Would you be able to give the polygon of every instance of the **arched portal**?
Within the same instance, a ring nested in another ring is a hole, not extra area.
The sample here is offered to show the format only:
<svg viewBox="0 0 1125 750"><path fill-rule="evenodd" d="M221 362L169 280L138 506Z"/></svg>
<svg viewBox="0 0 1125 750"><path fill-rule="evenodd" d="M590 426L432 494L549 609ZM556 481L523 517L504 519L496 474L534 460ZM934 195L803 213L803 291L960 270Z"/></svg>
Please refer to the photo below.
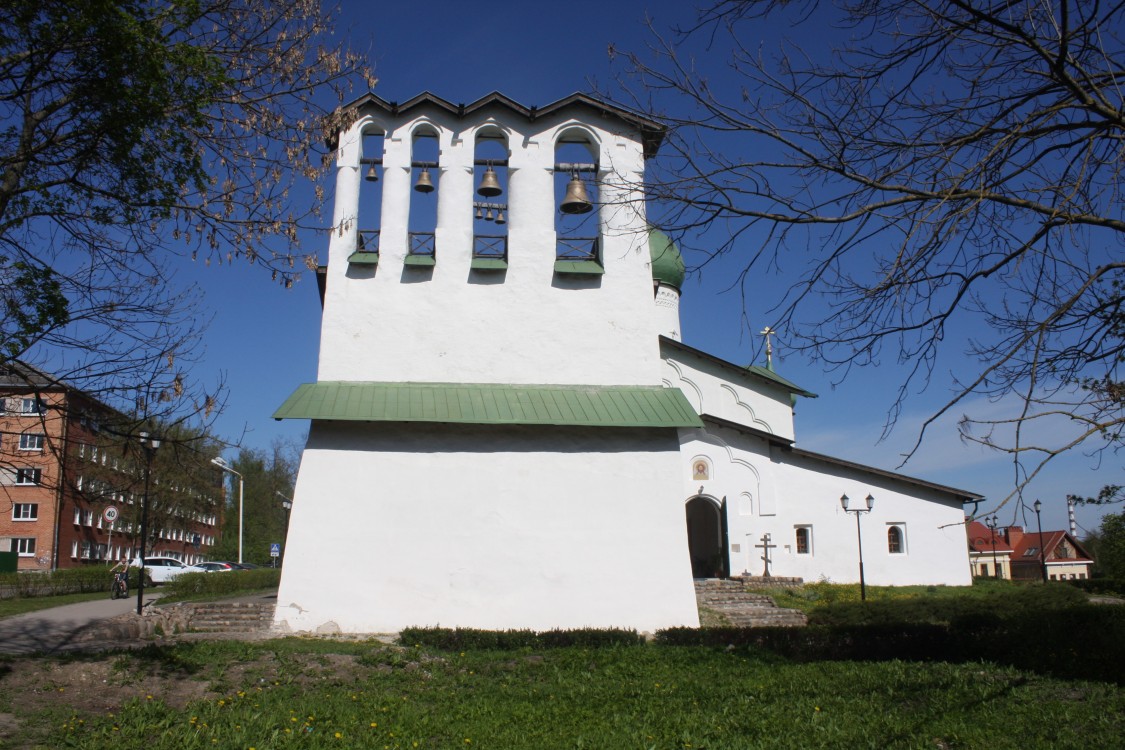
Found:
<svg viewBox="0 0 1125 750"><path fill-rule="evenodd" d="M729 576L729 560L727 538L725 501L720 503L708 497L698 496L690 499L686 505L686 515L689 549L693 578L725 578Z"/></svg>

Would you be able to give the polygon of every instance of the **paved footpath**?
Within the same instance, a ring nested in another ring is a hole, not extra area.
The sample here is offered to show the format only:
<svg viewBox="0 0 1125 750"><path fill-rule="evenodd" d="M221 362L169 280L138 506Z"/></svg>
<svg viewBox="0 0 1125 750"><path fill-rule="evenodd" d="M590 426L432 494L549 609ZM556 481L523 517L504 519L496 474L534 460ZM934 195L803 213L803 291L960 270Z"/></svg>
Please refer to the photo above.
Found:
<svg viewBox="0 0 1125 750"><path fill-rule="evenodd" d="M12 655L62 651L79 645L90 647L90 641L82 638L84 631L103 621L135 610L137 601L135 592L129 599L110 600L108 591L103 599L67 605L0 619L0 654ZM157 598L159 594L150 596L146 589L145 607Z"/></svg>

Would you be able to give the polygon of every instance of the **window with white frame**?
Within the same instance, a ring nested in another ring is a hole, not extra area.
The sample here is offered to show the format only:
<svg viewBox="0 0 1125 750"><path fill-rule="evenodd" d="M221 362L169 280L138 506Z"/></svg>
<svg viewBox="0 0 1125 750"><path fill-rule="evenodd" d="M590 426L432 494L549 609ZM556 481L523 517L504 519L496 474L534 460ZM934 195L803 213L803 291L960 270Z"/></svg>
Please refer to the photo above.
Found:
<svg viewBox="0 0 1125 750"><path fill-rule="evenodd" d="M19 450L30 451L42 451L44 446L44 435L36 433L24 433L20 435Z"/></svg>
<svg viewBox="0 0 1125 750"><path fill-rule="evenodd" d="M887 530L887 549L890 554L906 554L906 548L905 525L900 523L889 524Z"/></svg>
<svg viewBox="0 0 1125 750"><path fill-rule="evenodd" d="M25 415L42 415L46 413L46 406L44 400L37 398L22 398L20 401L20 414Z"/></svg>
<svg viewBox="0 0 1125 750"><path fill-rule="evenodd" d="M93 510L82 510L82 525L89 526L93 525Z"/></svg>
<svg viewBox="0 0 1125 750"><path fill-rule="evenodd" d="M34 521L38 519L38 503L15 503L13 506L13 512L12 517L13 521Z"/></svg>
<svg viewBox="0 0 1125 750"><path fill-rule="evenodd" d="M36 549L36 538L30 537L28 538L17 538L13 539L13 548L20 557L30 557L34 556Z"/></svg>
<svg viewBox="0 0 1125 750"><path fill-rule="evenodd" d="M82 559L90 559L91 555L92 546L92 542L89 540L82 540L81 543L81 555L80 555Z"/></svg>
<svg viewBox="0 0 1125 750"><path fill-rule="evenodd" d="M72 541L71 550L71 558L77 558L78 554L78 541Z"/></svg>
<svg viewBox="0 0 1125 750"><path fill-rule="evenodd" d="M37 485L41 483L42 469L36 468L23 467L16 470L16 485Z"/></svg>
<svg viewBox="0 0 1125 750"><path fill-rule="evenodd" d="M796 554L805 555L811 554L811 526L797 526L795 529L795 544Z"/></svg>

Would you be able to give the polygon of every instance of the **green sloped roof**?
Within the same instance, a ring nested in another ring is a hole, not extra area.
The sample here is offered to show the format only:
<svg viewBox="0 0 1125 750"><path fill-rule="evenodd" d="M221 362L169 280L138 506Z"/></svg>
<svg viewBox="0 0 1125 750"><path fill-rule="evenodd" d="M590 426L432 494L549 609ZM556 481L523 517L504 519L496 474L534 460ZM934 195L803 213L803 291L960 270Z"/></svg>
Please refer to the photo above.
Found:
<svg viewBox="0 0 1125 750"><path fill-rule="evenodd" d="M585 386L357 382L346 380L302 384L273 415L274 419L304 419L485 424L527 424L614 427L701 427L702 423L683 394L677 389L654 386Z"/></svg>

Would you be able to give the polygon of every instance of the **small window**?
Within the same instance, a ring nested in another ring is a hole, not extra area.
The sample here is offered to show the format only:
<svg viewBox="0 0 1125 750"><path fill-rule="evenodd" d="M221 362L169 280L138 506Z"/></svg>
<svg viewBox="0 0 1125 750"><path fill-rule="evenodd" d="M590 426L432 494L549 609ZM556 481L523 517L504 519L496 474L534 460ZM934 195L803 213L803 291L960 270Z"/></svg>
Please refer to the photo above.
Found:
<svg viewBox="0 0 1125 750"><path fill-rule="evenodd" d="M46 413L46 408L45 404L41 399L35 398L22 398L20 405L20 413L23 415L42 415Z"/></svg>
<svg viewBox="0 0 1125 750"><path fill-rule="evenodd" d="M1032 557L1038 555L1039 548L1034 546L1028 548L1024 553L1024 557Z"/></svg>
<svg viewBox="0 0 1125 750"><path fill-rule="evenodd" d="M989 576L989 565L986 563L982 563L980 566L980 575L985 577Z"/></svg>
<svg viewBox="0 0 1125 750"><path fill-rule="evenodd" d="M796 549L796 553L804 555L810 554L811 546L811 531L809 527L797 527L795 531Z"/></svg>
<svg viewBox="0 0 1125 750"><path fill-rule="evenodd" d="M16 485L38 485L41 481L42 469L36 468L25 468L16 469Z"/></svg>
<svg viewBox="0 0 1125 750"><path fill-rule="evenodd" d="M38 503L17 503L13 505L13 521L34 521L38 519Z"/></svg>
<svg viewBox="0 0 1125 750"><path fill-rule="evenodd" d="M82 540L81 543L81 553L80 555L81 559L91 559L92 542L88 540Z"/></svg>
<svg viewBox="0 0 1125 750"><path fill-rule="evenodd" d="M904 529L899 525L892 525L888 527L887 536L888 552L892 554L903 554L905 551Z"/></svg>
<svg viewBox="0 0 1125 750"><path fill-rule="evenodd" d="M30 557L34 556L36 549L36 538L32 537L30 538L15 538L13 541L13 548L20 557Z"/></svg>
<svg viewBox="0 0 1125 750"><path fill-rule="evenodd" d="M25 433L20 435L19 449L27 451L42 451L44 444L44 434L39 434Z"/></svg>

